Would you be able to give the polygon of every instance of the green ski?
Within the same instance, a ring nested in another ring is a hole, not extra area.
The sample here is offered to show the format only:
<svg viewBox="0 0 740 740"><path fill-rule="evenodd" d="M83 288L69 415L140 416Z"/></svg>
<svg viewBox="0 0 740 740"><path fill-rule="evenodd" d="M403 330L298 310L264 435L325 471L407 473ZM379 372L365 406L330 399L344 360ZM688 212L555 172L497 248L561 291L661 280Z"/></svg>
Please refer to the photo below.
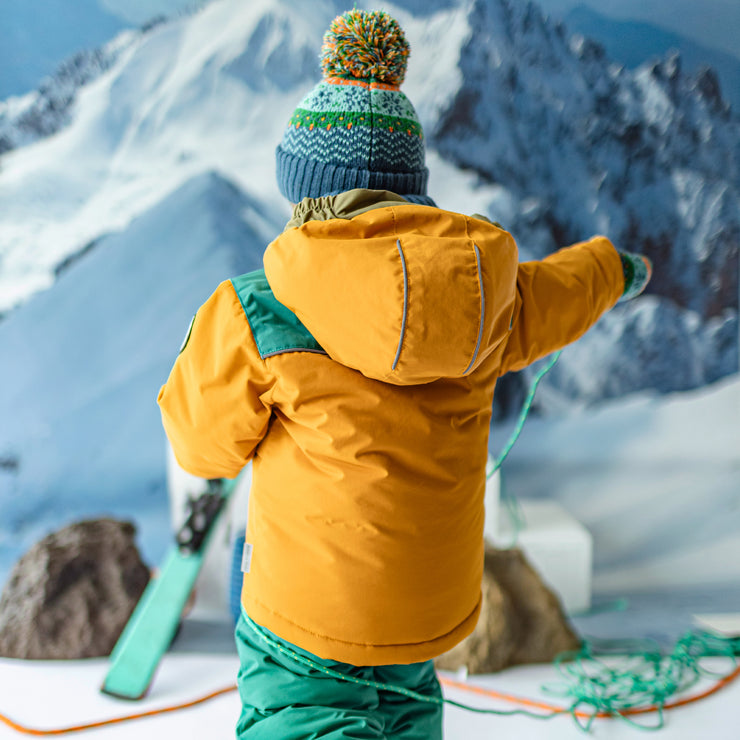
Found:
<svg viewBox="0 0 740 740"><path fill-rule="evenodd" d="M232 480L210 480L207 492L189 502L188 517L176 536L177 544L169 551L159 574L149 582L111 654L111 664L101 689L103 693L122 699L139 700L146 695L159 662L172 643L182 618L182 614L201 568L211 535L239 478Z"/></svg>

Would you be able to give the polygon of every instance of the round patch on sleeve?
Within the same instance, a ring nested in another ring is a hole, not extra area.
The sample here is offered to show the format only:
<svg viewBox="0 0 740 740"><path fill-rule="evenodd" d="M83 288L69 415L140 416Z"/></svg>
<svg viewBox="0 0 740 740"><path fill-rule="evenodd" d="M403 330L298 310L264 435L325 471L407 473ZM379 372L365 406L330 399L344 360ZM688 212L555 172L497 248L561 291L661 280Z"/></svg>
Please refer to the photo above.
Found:
<svg viewBox="0 0 740 740"><path fill-rule="evenodd" d="M179 354L183 352L187 345L191 336L192 331L195 319L195 314L191 320L185 337L180 347Z"/></svg>

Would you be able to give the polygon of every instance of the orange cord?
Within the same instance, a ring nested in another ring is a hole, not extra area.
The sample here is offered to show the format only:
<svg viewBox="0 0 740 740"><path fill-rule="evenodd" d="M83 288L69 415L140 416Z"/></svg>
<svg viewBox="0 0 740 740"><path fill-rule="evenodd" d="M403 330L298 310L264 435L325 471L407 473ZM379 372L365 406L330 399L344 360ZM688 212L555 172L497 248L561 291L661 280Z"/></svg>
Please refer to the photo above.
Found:
<svg viewBox="0 0 740 740"><path fill-rule="evenodd" d="M567 714L572 714L581 719L589 719L593 716L600 718L612 718L616 715L605 712L599 712L594 715L588 712L576 710L573 714L570 709L550 704L482 688L443 677L439 677L440 683L445 686L492 698L501 700L527 707L542 710L548 713ZM702 693L673 701L661 706L665 710L684 706L701 700L717 692L740 676L740 666L737 666L732 672L718 681ZM620 714L626 716L645 714L659 711L661 707L654 705L645 707L624 709Z"/></svg>
<svg viewBox="0 0 740 740"><path fill-rule="evenodd" d="M192 701L91 723L55 729L43 729L31 728L20 724L1 714L0 721L20 733L33 736L49 736L69 734L166 714L193 707L236 690L237 686L230 686L210 693ZM547 703L503 693L460 682L444 677L440 677L440 683L444 686L534 709L538 709L548 713L571 714L569 709ZM663 710L676 708L696 702L714 694L740 676L740 665L734 671L721 679L702 693L673 701L662 706ZM627 716L644 714L659 711L659 706L626 709L621 714ZM587 712L577 710L573 713L580 719L589 719L593 716ZM601 712L595 714L596 718L613 718L612 714Z"/></svg>
<svg viewBox="0 0 740 740"><path fill-rule="evenodd" d="M158 709L146 711L91 723L56 729L39 729L27 727L15 722L0 713L0 721L15 730L21 733L34 736L44 736L61 735L104 727L125 722L161 715L193 707L220 696L235 691L237 686L228 686L191 701Z"/></svg>

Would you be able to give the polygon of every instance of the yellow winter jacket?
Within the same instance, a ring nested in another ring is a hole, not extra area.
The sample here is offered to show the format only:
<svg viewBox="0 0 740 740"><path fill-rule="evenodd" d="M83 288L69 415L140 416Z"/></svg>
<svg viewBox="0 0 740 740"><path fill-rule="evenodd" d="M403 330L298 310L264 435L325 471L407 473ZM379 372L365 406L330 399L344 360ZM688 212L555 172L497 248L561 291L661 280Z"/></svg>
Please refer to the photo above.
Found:
<svg viewBox="0 0 740 740"><path fill-rule="evenodd" d="M479 614L483 558L484 488L491 406L496 379L577 339L621 296L625 283L618 253L604 236L564 249L540 261L519 263L514 238L490 222L426 206L414 205L389 192L358 190L299 203L287 228L265 251L264 270L223 282L197 313L189 338L159 396L163 422L180 465L192 474L208 478L233 476L254 459L246 541L253 546L250 569L244 576L242 604L250 618L283 638L323 658L359 665L409 663L429 659L450 649L473 630Z"/></svg>

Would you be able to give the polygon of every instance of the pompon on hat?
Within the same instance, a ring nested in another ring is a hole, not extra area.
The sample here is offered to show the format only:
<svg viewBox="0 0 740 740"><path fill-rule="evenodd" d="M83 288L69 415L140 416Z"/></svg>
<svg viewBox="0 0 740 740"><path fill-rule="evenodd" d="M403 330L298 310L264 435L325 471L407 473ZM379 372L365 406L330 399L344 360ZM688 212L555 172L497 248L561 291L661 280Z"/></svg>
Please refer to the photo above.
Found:
<svg viewBox="0 0 740 740"><path fill-rule="evenodd" d="M400 88L405 76L410 47L399 24L385 12L353 9L335 18L325 35L321 55L323 79L299 104L288 123L281 142L276 151L277 179L282 195L295 204L307 197L320 197L356 188L387 190L423 203L433 203L426 195L428 171L425 165L423 132L414 108Z"/></svg>

